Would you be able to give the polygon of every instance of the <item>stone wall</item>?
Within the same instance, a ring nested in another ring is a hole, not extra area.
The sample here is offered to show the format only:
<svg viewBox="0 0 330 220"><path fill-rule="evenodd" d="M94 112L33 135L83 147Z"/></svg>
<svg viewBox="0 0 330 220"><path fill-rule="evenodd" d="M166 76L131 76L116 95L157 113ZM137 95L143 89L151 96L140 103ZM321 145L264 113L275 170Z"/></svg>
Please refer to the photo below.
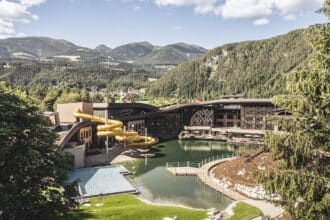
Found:
<svg viewBox="0 0 330 220"><path fill-rule="evenodd" d="M82 145L75 146L68 148L64 148L64 151L69 153L73 155L74 157L74 168L80 168L85 167L85 154L86 148L84 144Z"/></svg>

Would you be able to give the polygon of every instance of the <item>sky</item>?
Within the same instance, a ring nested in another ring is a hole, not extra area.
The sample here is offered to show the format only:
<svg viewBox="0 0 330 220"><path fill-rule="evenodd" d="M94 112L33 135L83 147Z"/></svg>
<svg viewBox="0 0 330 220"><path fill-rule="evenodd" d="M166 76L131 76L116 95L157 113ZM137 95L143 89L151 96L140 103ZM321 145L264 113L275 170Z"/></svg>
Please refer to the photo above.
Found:
<svg viewBox="0 0 330 220"><path fill-rule="evenodd" d="M209 49L228 43L249 40L263 39L286 33L292 30L306 27L313 24L326 22L325 16L314 12L323 5L323 0L0 0L0 38L32 36L43 36L70 41L78 45L93 48L100 44L104 44L112 48L127 43L143 41L147 41L153 44L162 46L178 42L182 42L196 44Z"/></svg>

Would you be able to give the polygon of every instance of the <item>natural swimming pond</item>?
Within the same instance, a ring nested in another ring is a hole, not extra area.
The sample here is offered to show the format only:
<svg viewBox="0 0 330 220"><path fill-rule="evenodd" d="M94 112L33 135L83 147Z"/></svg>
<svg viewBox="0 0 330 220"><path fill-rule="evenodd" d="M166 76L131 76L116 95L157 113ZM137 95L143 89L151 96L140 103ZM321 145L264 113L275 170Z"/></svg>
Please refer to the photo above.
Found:
<svg viewBox="0 0 330 220"><path fill-rule="evenodd" d="M127 168L133 172L134 176L134 181L141 192L141 197L150 201L160 203L166 203L177 204L197 208L211 208L213 207L222 210L228 206L233 200L207 187L194 176L174 176L166 171L166 162L184 162L188 161L193 162L201 162L203 159L218 155L231 153L239 151L244 151L252 147L242 147L238 148L226 143L211 141L189 140L182 141L176 140L167 142L162 143L160 148L156 148L156 157L153 158L141 159L131 162L125 164Z"/></svg>

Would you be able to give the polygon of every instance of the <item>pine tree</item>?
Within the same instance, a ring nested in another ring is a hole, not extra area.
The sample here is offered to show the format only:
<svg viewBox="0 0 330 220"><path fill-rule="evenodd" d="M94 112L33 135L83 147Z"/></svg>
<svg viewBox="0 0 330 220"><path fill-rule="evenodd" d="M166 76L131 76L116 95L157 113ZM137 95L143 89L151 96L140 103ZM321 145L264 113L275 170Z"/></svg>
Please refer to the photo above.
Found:
<svg viewBox="0 0 330 220"><path fill-rule="evenodd" d="M274 97L273 102L284 111L290 113L290 115L272 117L274 124L280 128L280 132L271 132L266 134L265 139L266 145L270 147L274 158L279 162L280 168L277 172L267 173L260 175L259 179L264 185L267 190L271 192L278 192L282 197L286 207L293 217L297 219L329 219L330 215L330 26L328 22L327 24L318 25L311 29L308 38L314 51L313 55L307 67L301 70L292 72L288 75L287 84L288 94ZM322 10L329 19L329 12L330 0L326 0L325 6Z"/></svg>

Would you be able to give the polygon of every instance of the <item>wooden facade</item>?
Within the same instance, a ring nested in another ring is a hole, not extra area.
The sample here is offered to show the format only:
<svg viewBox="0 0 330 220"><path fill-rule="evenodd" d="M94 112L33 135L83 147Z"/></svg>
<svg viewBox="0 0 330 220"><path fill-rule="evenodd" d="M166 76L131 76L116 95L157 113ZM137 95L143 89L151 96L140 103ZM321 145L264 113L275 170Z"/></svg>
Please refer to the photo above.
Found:
<svg viewBox="0 0 330 220"><path fill-rule="evenodd" d="M276 108L269 99L243 99L228 99L216 100L207 102L178 105L159 109L155 107L141 104L107 104L94 106L94 114L102 116L108 111L108 117L124 121L124 123L127 129L138 131L140 133L145 133L147 128L147 134L163 140L177 138L180 133L184 130L185 126L196 127L225 128L232 128L258 130L272 129L272 125L266 120L266 116L274 114Z"/></svg>

